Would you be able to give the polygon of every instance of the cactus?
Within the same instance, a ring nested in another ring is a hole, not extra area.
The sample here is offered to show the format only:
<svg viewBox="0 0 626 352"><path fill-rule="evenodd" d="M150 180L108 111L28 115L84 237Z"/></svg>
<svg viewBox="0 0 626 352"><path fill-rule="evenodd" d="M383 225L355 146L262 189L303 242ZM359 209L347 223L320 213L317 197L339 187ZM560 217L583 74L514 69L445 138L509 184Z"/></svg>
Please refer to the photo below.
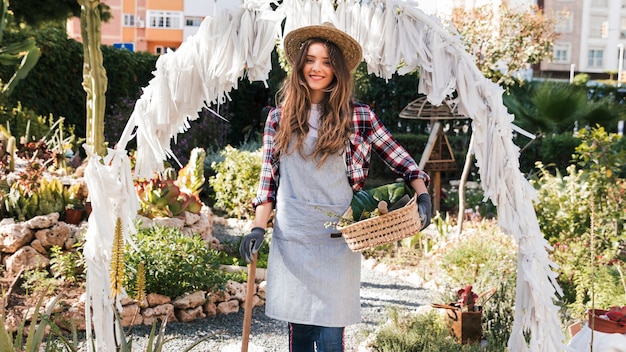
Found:
<svg viewBox="0 0 626 352"><path fill-rule="evenodd" d="M47 179L41 176L40 170L34 164L29 170L22 172L18 180L9 185L9 192L5 200L5 204L7 215L15 218L19 221L24 221L32 218L38 215L44 215L56 212L62 213L69 204L76 205L82 203L81 184L76 184L66 188L57 178Z"/></svg>
<svg viewBox="0 0 626 352"><path fill-rule="evenodd" d="M15 170L16 148L16 141L15 137L12 136L8 138L6 149L6 153L8 157L8 168L11 173Z"/></svg>
<svg viewBox="0 0 626 352"><path fill-rule="evenodd" d="M206 155L206 151L201 148L194 148L191 152L189 161L185 167L179 171L176 183L184 192L193 195L198 196L205 182L204 171L204 162Z"/></svg>
<svg viewBox="0 0 626 352"><path fill-rule="evenodd" d="M101 49L101 22L100 13L98 7L100 4L100 0L77 0L81 6L81 31L83 42L84 59L83 72L83 87L87 94L86 104L87 106L87 119L86 117L87 130L86 143L93 148L97 155L106 156L106 149L104 141L104 130L105 94L107 89L108 81L103 63L103 57Z"/></svg>
<svg viewBox="0 0 626 352"><path fill-rule="evenodd" d="M197 213L201 210L202 204L197 196L182 192L178 185L175 184L174 180L168 179L163 179L157 176L149 180L140 180L135 182L136 189L139 197L141 208L140 214L151 218L158 217L172 217L177 216L187 211L193 213Z"/></svg>

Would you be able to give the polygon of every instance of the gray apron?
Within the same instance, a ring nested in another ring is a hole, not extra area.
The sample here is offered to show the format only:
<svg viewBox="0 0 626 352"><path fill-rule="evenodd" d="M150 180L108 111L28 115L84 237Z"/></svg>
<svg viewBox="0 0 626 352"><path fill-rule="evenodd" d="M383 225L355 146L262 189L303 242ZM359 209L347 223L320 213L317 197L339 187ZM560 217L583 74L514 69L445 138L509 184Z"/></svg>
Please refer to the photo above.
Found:
<svg viewBox="0 0 626 352"><path fill-rule="evenodd" d="M360 322L360 254L351 251L342 237L331 238L330 234L337 231L326 227L325 223L336 220L349 207L353 192L346 177L344 155L331 156L318 168L315 160L305 159L296 151L288 155L280 155L280 184L278 188L273 231L268 262L265 312L269 317L294 323L332 327L342 327ZM317 139L309 135L303 150L309 154Z"/></svg>

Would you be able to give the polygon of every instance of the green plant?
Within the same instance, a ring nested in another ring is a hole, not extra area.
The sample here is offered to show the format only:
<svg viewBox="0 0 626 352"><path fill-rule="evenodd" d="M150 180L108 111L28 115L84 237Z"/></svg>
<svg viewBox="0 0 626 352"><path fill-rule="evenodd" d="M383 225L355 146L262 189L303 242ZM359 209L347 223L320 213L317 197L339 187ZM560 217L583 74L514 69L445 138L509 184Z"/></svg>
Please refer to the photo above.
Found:
<svg viewBox="0 0 626 352"><path fill-rule="evenodd" d="M26 319L23 319L14 339L10 333L6 330L4 306L1 307L0 322L0 351L7 352L39 352L46 337L52 335L47 333L48 328L54 334L61 337L59 328L52 322L51 317L56 304L57 298L48 304L48 307L43 314L40 313L45 295L48 291L46 288L41 294L34 309L34 313L31 319L31 323L27 333L27 339L23 342Z"/></svg>
<svg viewBox="0 0 626 352"><path fill-rule="evenodd" d="M536 179L531 180L537 189L538 201L535 205L539 223L546 238L553 247L552 258L558 266L558 281L564 292L563 302L577 317L585 314L586 310L595 305L611 306L617 304L626 304L626 279L623 274L626 264L622 251L624 244L621 227L626 219L626 215L623 211L626 191L626 181L619 177L626 153L619 143L621 138L615 134L608 133L600 126L590 129L581 129L577 136L581 140L573 158L579 162L567 168L567 174L562 176L558 170L553 174L541 164L537 164L540 172Z"/></svg>
<svg viewBox="0 0 626 352"><path fill-rule="evenodd" d="M25 290L27 295L36 296L42 295L47 292L58 287L62 283L57 279L50 276L47 270L41 269L33 269L24 271L22 275L24 281L21 286Z"/></svg>
<svg viewBox="0 0 626 352"><path fill-rule="evenodd" d="M82 243L77 243L72 250L64 251L60 246L53 246L50 250L50 268L54 278L62 281L66 283L75 284L84 282L86 277L86 264L85 259L82 253Z"/></svg>
<svg viewBox="0 0 626 352"><path fill-rule="evenodd" d="M140 214L151 218L158 217L173 217L188 212L196 214L200 212L202 205L199 195L205 182L204 175L204 160L206 153L202 148L194 148L191 152L191 156L186 166L176 173L173 169L167 169L163 176L155 175L151 180L136 180L135 185L139 198L141 207Z"/></svg>
<svg viewBox="0 0 626 352"><path fill-rule="evenodd" d="M486 222L476 229L477 233L465 233L461 241L449 242L441 255L438 267L444 276L444 281L451 287L463 287L469 283L473 283L476 291L483 292L497 286L502 279L515 276L517 263L516 246L511 238L501 233L495 225L488 222Z"/></svg>
<svg viewBox="0 0 626 352"><path fill-rule="evenodd" d="M459 351L486 351L480 344L461 345L455 341L450 335L448 326L446 324L444 315L439 314L435 311L422 314L403 314L395 308L388 309L390 318L389 323L383 326L377 334L373 347L376 351L385 352L410 352L433 351L446 351L450 352ZM489 348L488 351L500 351L498 350L493 350Z"/></svg>
<svg viewBox="0 0 626 352"><path fill-rule="evenodd" d="M222 152L225 159L221 162L214 163L210 166L215 170L215 175L209 178L209 183L215 193L215 202L214 206L225 211L229 215L238 218L251 218L254 213L251 203L256 194L258 184L261 170L261 151L259 150L253 152L249 151L239 150L228 145Z"/></svg>
<svg viewBox="0 0 626 352"><path fill-rule="evenodd" d="M136 250L127 246L124 256L124 262L127 266L125 283L130 292L134 291L136 285L138 268L142 261L145 266L145 288L147 293L157 293L172 297L199 290L211 290L222 288L226 281L225 277L219 269L219 255L216 250L209 249L200 236L194 235L187 235L178 229L158 226L140 229L134 237Z"/></svg>
<svg viewBox="0 0 626 352"><path fill-rule="evenodd" d="M186 211L193 213L198 213L201 209L202 205L198 197L181 191L180 187L176 185L175 180L167 179L163 179L158 175L149 180L136 180L135 185L139 198L141 207L140 214L150 218L161 217L174 217L182 214Z"/></svg>
<svg viewBox="0 0 626 352"><path fill-rule="evenodd" d="M0 48L0 62L5 66L15 67L15 71L10 79L6 83L2 81L2 95L10 95L13 91L18 82L26 77L31 69L35 66L41 54L35 43L34 38L29 38L21 42L9 44ZM4 41L3 34L7 26L8 20L8 0L3 0L0 9L0 42Z"/></svg>
<svg viewBox="0 0 626 352"><path fill-rule="evenodd" d="M489 299L488 304L484 304L482 313L484 326L483 332L484 338L488 341L488 345L495 351L506 351L514 322L515 312L514 310L516 298L515 291L515 278L509 277L500 281L499 285L494 287L497 289L493 296Z"/></svg>
<svg viewBox="0 0 626 352"><path fill-rule="evenodd" d="M57 212L62 214L67 204L72 204L79 195L81 184L75 184L69 187L64 187L59 178L48 178L43 176L44 166L38 161L33 161L27 166L26 170L20 172L17 178L11 180L7 180L7 186L9 190L5 197L4 205L7 216L16 218L19 221L24 221L39 215L44 215Z"/></svg>

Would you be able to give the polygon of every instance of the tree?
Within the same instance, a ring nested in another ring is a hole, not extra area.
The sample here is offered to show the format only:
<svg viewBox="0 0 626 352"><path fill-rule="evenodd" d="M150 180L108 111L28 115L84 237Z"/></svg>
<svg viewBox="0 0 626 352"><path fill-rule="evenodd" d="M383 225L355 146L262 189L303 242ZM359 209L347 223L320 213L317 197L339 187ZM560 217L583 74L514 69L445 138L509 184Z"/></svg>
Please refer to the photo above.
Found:
<svg viewBox="0 0 626 352"><path fill-rule="evenodd" d="M464 39L468 51L475 56L477 66L486 77L499 84L510 86L518 80L515 76L517 72L551 57L553 44L557 37L555 30L556 19L546 16L540 8L534 5L525 10L512 8L504 3L497 8L491 5L485 5L470 9L454 8L451 17L451 21Z"/></svg>
<svg viewBox="0 0 626 352"><path fill-rule="evenodd" d="M54 22L64 27L67 19L71 17L80 17L81 13L81 6L77 0L11 0L9 3L9 10L13 12L16 21L25 23L33 27L37 27ZM101 3L99 5L100 17L102 21L106 22L111 18L110 7Z"/></svg>
<svg viewBox="0 0 626 352"><path fill-rule="evenodd" d="M489 4L469 9L454 8L451 15L451 21L464 40L467 50L474 55L477 67L488 78L494 82L507 86L512 86L520 80L514 76L520 71L549 57L552 53L552 47L557 35L555 31L555 19L546 17L540 8L534 5L524 11L510 8L505 2L497 8ZM459 211L458 216L459 234L462 230L465 196L464 198L465 183L469 173L473 156L471 152L467 153L458 191L459 197ZM473 150L474 137L472 133L468 150Z"/></svg>

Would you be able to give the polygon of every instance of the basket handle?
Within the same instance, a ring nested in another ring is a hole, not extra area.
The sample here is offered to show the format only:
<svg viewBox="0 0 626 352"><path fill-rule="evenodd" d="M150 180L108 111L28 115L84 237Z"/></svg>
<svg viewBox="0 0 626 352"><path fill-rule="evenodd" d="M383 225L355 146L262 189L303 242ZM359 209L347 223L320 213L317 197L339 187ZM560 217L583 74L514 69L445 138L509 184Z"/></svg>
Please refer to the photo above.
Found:
<svg viewBox="0 0 626 352"><path fill-rule="evenodd" d="M431 307L435 308L450 309L458 309L458 307L450 305L444 304L435 303L431 303Z"/></svg>
<svg viewBox="0 0 626 352"><path fill-rule="evenodd" d="M490 299L494 296L497 290L496 288L492 288L492 289L486 291L480 294L479 295L476 301L477 303L482 299L484 298L483 302L480 304L483 305Z"/></svg>

